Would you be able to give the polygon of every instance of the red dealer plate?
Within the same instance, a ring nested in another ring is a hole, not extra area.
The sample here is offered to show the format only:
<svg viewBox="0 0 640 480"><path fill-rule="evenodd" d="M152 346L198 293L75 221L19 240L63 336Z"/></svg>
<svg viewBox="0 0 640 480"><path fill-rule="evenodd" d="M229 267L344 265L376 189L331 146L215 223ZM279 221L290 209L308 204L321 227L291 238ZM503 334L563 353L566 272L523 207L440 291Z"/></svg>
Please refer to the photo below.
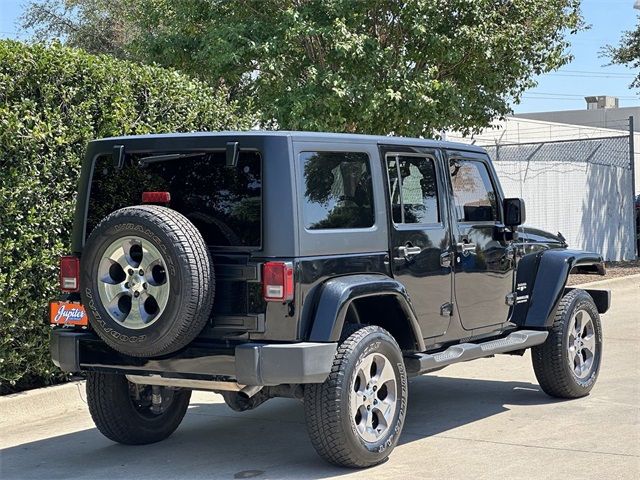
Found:
<svg viewBox="0 0 640 480"><path fill-rule="evenodd" d="M74 302L65 302L59 301L50 303L50 324L61 325L86 326L88 325L88 318L85 309L80 303Z"/></svg>

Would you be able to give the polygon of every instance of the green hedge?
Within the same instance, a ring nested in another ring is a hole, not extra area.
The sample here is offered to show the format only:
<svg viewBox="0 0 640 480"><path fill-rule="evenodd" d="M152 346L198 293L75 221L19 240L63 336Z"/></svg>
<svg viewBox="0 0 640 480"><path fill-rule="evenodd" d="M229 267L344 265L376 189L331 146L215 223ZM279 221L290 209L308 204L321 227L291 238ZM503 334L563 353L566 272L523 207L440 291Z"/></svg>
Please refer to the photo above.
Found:
<svg viewBox="0 0 640 480"><path fill-rule="evenodd" d="M58 257L69 250L76 185L81 159L87 140L108 136L180 131L246 129L251 126L251 118L239 111L238 105L227 102L226 92L212 88L175 71L119 61L106 56L96 56L60 45L27 45L12 41L0 41L0 393L53 383L65 377L51 363L48 351L48 328L46 316L48 300L58 294L57 279Z"/></svg>

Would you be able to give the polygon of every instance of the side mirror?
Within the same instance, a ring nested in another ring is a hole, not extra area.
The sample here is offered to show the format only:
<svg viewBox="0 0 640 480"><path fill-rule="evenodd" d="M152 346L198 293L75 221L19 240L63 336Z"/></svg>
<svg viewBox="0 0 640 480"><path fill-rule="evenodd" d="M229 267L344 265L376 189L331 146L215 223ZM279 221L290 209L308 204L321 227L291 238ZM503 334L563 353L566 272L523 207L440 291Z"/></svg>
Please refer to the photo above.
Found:
<svg viewBox="0 0 640 480"><path fill-rule="evenodd" d="M503 200L504 224L509 227L513 227L518 226L524 223L526 218L526 212L524 199L519 198L507 198Z"/></svg>

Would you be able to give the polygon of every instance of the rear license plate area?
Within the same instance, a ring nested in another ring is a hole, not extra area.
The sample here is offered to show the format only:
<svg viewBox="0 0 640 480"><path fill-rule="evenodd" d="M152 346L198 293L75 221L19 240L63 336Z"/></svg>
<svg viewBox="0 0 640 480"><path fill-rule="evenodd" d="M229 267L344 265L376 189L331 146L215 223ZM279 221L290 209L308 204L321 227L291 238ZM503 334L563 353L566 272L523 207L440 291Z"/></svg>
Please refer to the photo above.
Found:
<svg viewBox="0 0 640 480"><path fill-rule="evenodd" d="M88 326L88 317L85 308L80 303L74 302L57 301L50 303L50 322L52 325L75 326Z"/></svg>

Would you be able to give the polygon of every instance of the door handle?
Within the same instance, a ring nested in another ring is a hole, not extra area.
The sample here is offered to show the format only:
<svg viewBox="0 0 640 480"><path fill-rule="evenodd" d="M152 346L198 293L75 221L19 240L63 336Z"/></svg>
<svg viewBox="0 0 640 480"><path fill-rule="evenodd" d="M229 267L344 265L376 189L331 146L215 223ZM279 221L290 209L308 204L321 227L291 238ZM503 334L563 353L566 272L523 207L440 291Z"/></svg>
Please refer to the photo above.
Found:
<svg viewBox="0 0 640 480"><path fill-rule="evenodd" d="M398 249L399 255L405 258L405 259L409 259L414 256L420 254L422 250L421 247L413 246L399 246Z"/></svg>
<svg viewBox="0 0 640 480"><path fill-rule="evenodd" d="M467 256L471 253L475 253L476 249L476 244L467 242L458 242L457 246L462 255Z"/></svg>

